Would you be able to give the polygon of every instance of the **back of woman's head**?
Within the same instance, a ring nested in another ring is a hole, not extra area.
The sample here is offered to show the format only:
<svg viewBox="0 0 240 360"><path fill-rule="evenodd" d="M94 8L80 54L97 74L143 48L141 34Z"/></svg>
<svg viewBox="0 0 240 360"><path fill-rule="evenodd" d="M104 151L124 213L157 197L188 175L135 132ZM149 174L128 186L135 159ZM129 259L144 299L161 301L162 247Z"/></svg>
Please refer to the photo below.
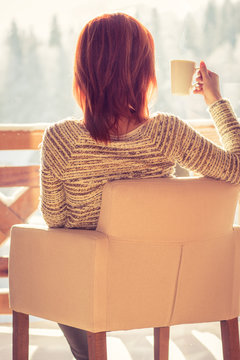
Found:
<svg viewBox="0 0 240 360"><path fill-rule="evenodd" d="M95 140L107 143L110 138L110 130L118 130L118 120L121 118L133 119L137 122L142 122L148 115L148 100L150 92L154 90L156 86L154 51L154 43L150 32L140 23L132 17L121 13L107 14L97 17L86 24L79 37L76 50L74 70L74 95L82 110L83 108L85 124L91 135Z"/></svg>

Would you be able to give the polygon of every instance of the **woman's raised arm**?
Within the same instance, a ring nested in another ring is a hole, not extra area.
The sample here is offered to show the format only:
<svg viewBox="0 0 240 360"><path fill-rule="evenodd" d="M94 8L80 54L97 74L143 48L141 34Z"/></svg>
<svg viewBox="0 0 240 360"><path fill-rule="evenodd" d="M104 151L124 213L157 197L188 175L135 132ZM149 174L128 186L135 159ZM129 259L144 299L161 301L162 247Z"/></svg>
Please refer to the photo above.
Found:
<svg viewBox="0 0 240 360"><path fill-rule="evenodd" d="M168 158L175 162L178 162L180 166L199 174L217 179L222 180L236 184L240 183L240 125L236 116L230 104L227 100L220 99L212 104L209 109L211 115L214 120L222 142L223 147L218 146L201 135L185 122L174 116L170 116L166 118L160 123L159 144L159 150Z"/></svg>

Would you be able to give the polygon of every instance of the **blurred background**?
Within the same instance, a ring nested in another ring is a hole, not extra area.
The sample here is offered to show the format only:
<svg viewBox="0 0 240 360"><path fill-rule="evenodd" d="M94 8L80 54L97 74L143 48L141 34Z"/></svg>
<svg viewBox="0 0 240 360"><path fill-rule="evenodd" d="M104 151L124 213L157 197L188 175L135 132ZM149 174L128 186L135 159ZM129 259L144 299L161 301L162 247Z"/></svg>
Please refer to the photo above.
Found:
<svg viewBox="0 0 240 360"><path fill-rule="evenodd" d="M103 1L91 0L87 1L79 0L50 0L33 1L29 0L9 0L0 4L1 19L0 30L0 123L20 123L53 122L69 116L81 117L81 112L76 105L72 95L72 74L74 53L77 39L81 29L87 21L101 13L119 11L125 12L139 19L152 33L155 41L158 85L158 94L150 110L174 113L184 119L196 119L209 117L201 97L192 95L184 98L173 97L170 92L170 78L169 63L172 58L189 59L198 62L203 59L211 69L220 75L223 95L231 100L236 112L240 116L240 73L239 69L240 49L240 2L235 0L167 0L149 0L145 2L133 0Z"/></svg>

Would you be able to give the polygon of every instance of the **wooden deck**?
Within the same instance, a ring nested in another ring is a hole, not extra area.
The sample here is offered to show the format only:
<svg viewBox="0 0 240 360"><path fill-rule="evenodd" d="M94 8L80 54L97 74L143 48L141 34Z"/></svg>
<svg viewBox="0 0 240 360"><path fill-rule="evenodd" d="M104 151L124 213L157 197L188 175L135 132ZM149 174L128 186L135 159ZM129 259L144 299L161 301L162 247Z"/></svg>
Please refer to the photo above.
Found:
<svg viewBox="0 0 240 360"><path fill-rule="evenodd" d="M171 327L171 334L169 360L222 360L222 347L221 343L219 323L206 323L204 324L180 325ZM54 360L74 360L68 345L57 324L49 321L35 321L31 321L30 336L30 353L29 360L41 360L45 359ZM108 360L153 360L153 336L152 329L144 329L120 332L116 332L108 333L107 339L108 355ZM11 360L11 323L0 323L0 360Z"/></svg>

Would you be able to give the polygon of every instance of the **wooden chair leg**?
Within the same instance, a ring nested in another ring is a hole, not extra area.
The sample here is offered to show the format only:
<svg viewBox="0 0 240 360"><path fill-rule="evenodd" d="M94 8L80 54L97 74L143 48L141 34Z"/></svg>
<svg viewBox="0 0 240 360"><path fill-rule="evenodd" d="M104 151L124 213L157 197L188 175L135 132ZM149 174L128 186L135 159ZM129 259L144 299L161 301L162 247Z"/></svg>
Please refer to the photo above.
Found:
<svg viewBox="0 0 240 360"><path fill-rule="evenodd" d="M221 334L222 338L223 356L224 360L239 360L240 358L240 352L239 335L238 322L238 318L233 318L235 319L221 321Z"/></svg>
<svg viewBox="0 0 240 360"><path fill-rule="evenodd" d="M107 360L107 353L106 336L106 332L101 332L97 333L87 332L88 344L88 346L89 360Z"/></svg>
<svg viewBox="0 0 240 360"><path fill-rule="evenodd" d="M170 328L168 327L162 327L158 328L154 328L154 360L168 360L169 348L169 344Z"/></svg>
<svg viewBox="0 0 240 360"><path fill-rule="evenodd" d="M29 315L13 311L13 335L12 340L13 344L12 351L12 359L15 360L28 360L29 344Z"/></svg>

